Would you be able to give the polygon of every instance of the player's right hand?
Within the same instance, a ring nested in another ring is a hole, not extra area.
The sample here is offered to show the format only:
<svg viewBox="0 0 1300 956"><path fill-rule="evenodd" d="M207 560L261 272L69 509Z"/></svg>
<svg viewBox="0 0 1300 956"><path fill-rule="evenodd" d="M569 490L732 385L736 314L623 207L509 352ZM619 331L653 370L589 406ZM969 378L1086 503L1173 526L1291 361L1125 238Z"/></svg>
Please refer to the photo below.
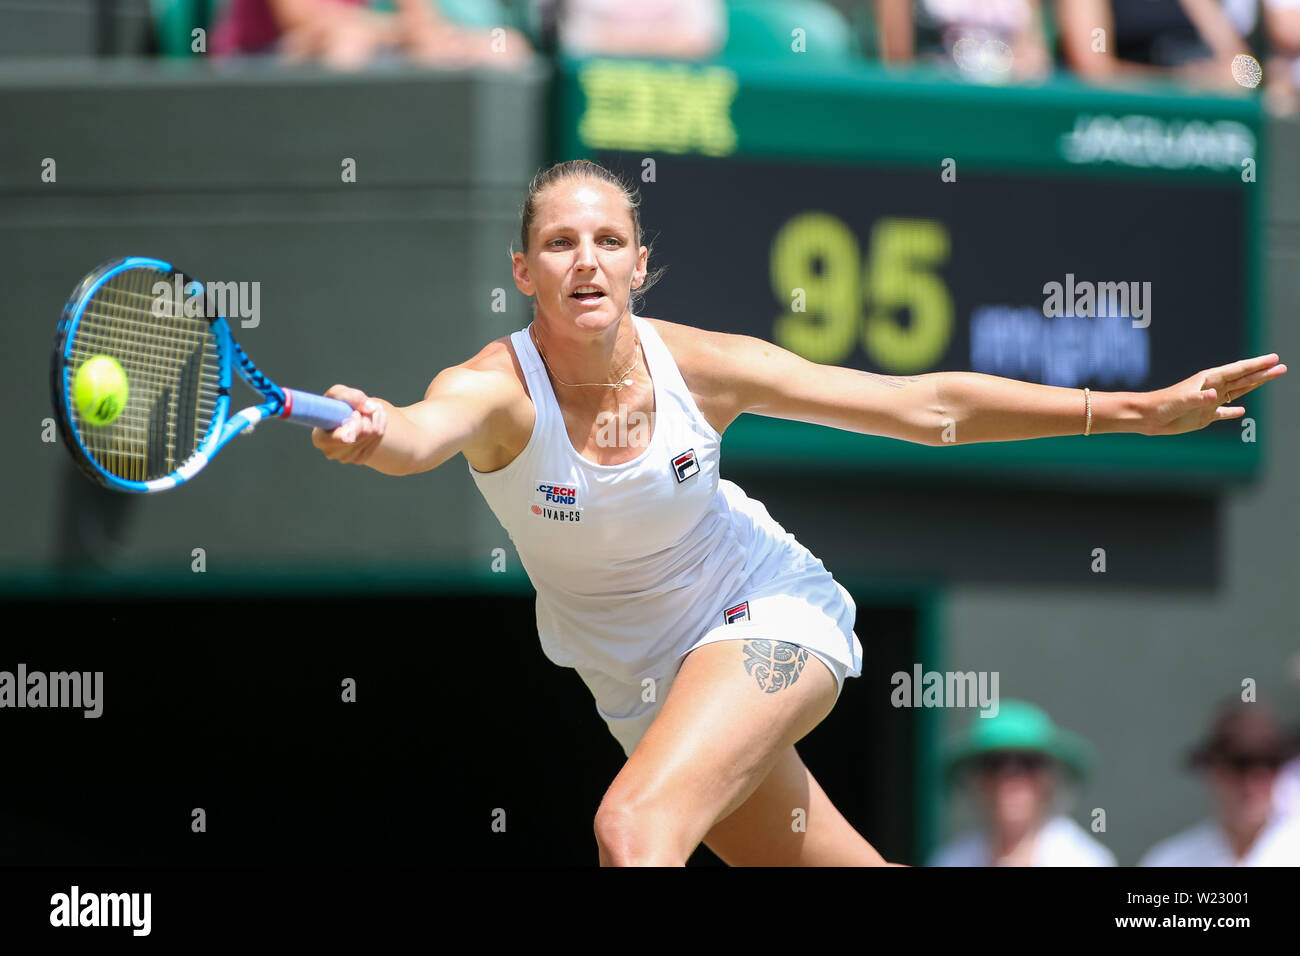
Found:
<svg viewBox="0 0 1300 956"><path fill-rule="evenodd" d="M324 393L326 397L342 400L352 406L354 411L350 419L331 431L315 427L312 431L312 441L329 459L347 463L363 464L379 446L387 428L388 416L387 403L367 395L358 389L336 384Z"/></svg>

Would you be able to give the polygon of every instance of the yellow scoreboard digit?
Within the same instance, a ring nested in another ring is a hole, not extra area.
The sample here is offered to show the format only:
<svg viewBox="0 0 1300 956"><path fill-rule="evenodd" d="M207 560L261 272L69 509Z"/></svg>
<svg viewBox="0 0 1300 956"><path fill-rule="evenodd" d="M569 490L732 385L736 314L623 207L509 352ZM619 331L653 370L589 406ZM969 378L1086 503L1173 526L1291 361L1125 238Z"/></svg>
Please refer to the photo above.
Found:
<svg viewBox="0 0 1300 956"><path fill-rule="evenodd" d="M789 309L774 320L773 339L777 344L820 364L843 364L859 344L870 360L888 372L902 374L926 371L936 366L950 345L954 328L953 298L939 270L948 259L951 241L945 224L931 219L883 218L874 222L865 259L860 257L860 245L851 228L831 213L809 210L792 216L778 231L771 244L770 271L773 292L778 301L789 302Z"/></svg>

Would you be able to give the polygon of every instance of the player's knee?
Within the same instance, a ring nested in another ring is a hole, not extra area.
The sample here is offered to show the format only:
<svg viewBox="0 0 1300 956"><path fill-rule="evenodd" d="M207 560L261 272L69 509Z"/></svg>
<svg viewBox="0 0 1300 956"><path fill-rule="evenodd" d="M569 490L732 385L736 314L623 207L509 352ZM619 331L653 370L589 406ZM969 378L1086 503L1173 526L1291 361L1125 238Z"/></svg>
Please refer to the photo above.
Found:
<svg viewBox="0 0 1300 956"><path fill-rule="evenodd" d="M617 795L607 794L597 811L594 822L594 830L602 862L614 866L671 866L684 865L685 860L675 843L667 817L651 807Z"/></svg>

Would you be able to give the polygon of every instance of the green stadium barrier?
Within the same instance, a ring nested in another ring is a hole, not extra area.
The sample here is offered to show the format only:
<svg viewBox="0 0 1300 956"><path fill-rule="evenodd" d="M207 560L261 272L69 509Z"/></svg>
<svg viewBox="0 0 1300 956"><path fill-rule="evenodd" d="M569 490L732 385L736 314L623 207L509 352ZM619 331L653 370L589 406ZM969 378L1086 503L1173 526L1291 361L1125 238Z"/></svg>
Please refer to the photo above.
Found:
<svg viewBox="0 0 1300 956"><path fill-rule="evenodd" d="M198 29L207 30L210 26L215 12L217 0L150 0L157 46L161 55L173 57L187 57L195 55L193 30Z"/></svg>
<svg viewBox="0 0 1300 956"><path fill-rule="evenodd" d="M815 52L809 63L819 66L830 60L851 59L860 54L856 37L845 18L834 8L817 0L729 0L727 5L728 19L728 36L723 56L771 56L789 51L794 40L791 32L797 28L804 30L807 49Z"/></svg>

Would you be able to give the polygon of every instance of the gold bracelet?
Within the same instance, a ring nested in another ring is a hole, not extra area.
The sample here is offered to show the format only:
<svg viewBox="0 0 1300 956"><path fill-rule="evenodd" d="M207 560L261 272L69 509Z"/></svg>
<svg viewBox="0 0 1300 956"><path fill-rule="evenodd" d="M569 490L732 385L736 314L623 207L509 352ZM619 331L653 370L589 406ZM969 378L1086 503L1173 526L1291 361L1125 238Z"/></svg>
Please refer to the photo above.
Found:
<svg viewBox="0 0 1300 956"><path fill-rule="evenodd" d="M1092 413L1090 399L1090 388L1084 387L1086 411L1086 423L1084 435L1086 436L1090 435L1091 424L1092 420Z"/></svg>

